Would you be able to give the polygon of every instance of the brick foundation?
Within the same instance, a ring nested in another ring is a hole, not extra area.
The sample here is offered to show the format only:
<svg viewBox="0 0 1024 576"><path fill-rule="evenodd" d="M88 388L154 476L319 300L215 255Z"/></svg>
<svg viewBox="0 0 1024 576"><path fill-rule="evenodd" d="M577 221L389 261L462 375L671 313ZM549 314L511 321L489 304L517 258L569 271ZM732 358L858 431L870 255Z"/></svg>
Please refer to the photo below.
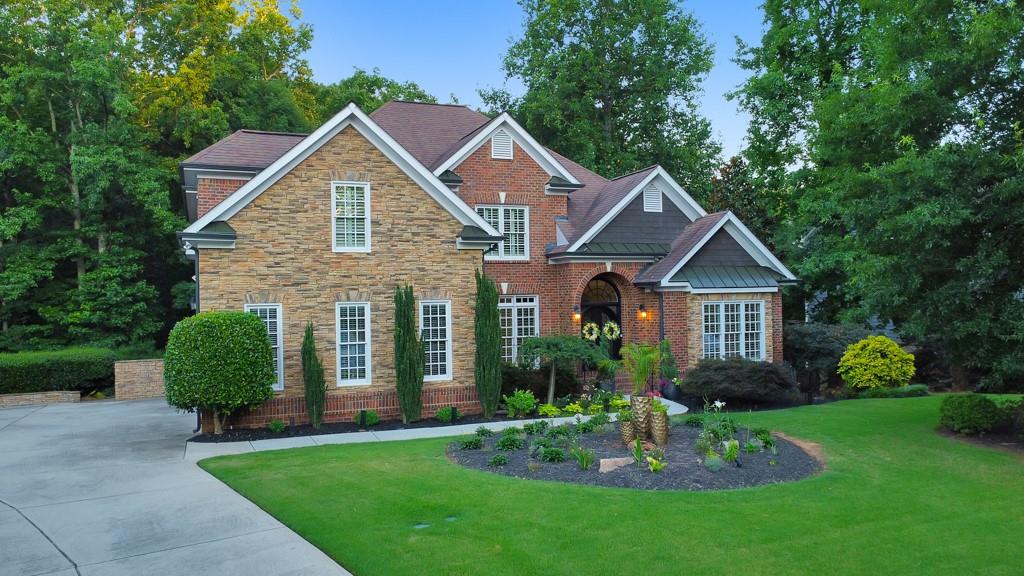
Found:
<svg viewBox="0 0 1024 576"><path fill-rule="evenodd" d="M64 403L72 403L80 401L80 393L77 391L48 391L44 392L9 394L4 394L0 395L0 407L6 407L21 406L39 404Z"/></svg>
<svg viewBox="0 0 1024 576"><path fill-rule="evenodd" d="M121 361L115 363L115 398L119 400L131 400L160 397L164 396L163 359L145 359L143 360Z"/></svg>

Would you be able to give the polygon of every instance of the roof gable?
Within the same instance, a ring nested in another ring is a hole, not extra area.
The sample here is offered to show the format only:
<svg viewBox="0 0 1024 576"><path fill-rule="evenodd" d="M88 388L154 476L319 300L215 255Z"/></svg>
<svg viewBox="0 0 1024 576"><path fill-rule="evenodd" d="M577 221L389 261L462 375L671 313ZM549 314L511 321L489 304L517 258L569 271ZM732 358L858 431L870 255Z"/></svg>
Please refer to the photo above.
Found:
<svg viewBox="0 0 1024 576"><path fill-rule="evenodd" d="M490 118L463 105L455 105L393 101L389 101L369 115L374 121L426 167L433 171L437 165L451 155L452 148L490 122Z"/></svg>

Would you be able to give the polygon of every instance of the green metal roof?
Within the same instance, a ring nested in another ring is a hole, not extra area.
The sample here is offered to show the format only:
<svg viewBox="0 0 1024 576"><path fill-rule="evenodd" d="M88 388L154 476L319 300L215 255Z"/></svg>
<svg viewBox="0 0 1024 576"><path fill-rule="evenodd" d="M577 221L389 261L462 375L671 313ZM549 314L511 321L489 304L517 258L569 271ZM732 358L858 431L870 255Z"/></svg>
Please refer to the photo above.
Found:
<svg viewBox="0 0 1024 576"><path fill-rule="evenodd" d="M602 255L629 255L662 256L668 253L670 249L669 244L655 243L604 242L591 242L580 247L576 253L584 253Z"/></svg>
<svg viewBox="0 0 1024 576"><path fill-rule="evenodd" d="M471 225L465 225L459 236L463 241L483 241L490 240L499 241L505 238L502 236L491 236L489 235L479 227Z"/></svg>
<svg viewBox="0 0 1024 576"><path fill-rule="evenodd" d="M693 289L730 288L761 288L778 287L781 276L777 273L765 267L757 266L741 266L737 267L715 266L685 266L671 278L671 282L688 282Z"/></svg>

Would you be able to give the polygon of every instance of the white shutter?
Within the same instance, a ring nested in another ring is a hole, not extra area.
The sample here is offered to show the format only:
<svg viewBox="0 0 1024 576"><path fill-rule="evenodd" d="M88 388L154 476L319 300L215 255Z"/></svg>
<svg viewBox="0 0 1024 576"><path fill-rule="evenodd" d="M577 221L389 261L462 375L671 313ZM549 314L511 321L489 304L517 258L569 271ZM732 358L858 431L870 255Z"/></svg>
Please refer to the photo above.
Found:
<svg viewBox="0 0 1024 576"><path fill-rule="evenodd" d="M644 210L646 212L662 212L662 192L654 185L646 187L643 192Z"/></svg>
<svg viewBox="0 0 1024 576"><path fill-rule="evenodd" d="M503 129L498 129L491 138L491 150L492 158L497 159L513 159L513 141L510 133Z"/></svg>

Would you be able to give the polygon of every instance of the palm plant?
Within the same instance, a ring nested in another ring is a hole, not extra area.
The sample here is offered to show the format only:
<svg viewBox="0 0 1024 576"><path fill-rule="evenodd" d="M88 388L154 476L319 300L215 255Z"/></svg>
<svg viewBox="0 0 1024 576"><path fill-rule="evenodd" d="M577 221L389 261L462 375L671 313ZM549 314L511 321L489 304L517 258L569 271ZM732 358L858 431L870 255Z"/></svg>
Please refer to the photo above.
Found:
<svg viewBox="0 0 1024 576"><path fill-rule="evenodd" d="M652 378L660 369L661 353L658 347L642 343L628 343L621 349L623 365L629 374L633 384L633 395L640 395L646 392Z"/></svg>

